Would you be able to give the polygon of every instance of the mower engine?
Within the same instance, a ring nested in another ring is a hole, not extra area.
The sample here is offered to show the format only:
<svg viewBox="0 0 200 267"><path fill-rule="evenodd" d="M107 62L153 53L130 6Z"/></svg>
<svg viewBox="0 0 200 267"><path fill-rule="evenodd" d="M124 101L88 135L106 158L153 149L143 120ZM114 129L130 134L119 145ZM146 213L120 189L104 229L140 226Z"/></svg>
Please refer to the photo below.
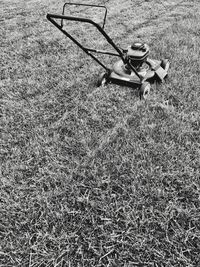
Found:
<svg viewBox="0 0 200 267"><path fill-rule="evenodd" d="M127 64L125 64L125 67L127 71L131 71L129 66L128 63L132 66L138 71L140 70L144 62L146 62L147 58L149 55L149 47L147 44L139 43L133 43L132 45L127 48L128 49L124 51L125 53L125 62L127 62Z"/></svg>

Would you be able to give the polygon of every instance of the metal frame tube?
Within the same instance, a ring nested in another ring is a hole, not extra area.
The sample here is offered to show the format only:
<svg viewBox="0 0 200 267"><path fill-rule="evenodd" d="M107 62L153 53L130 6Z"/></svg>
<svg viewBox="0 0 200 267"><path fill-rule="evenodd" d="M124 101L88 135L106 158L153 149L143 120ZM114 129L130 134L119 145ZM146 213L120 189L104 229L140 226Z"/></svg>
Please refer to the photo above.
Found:
<svg viewBox="0 0 200 267"><path fill-rule="evenodd" d="M129 65L129 66L132 70L138 77L142 82L142 77L140 76L136 70L130 63L125 61L124 54L115 44L110 37L109 37L101 26L90 19L78 17L60 15L52 14L47 14L47 19L55 26L65 35L70 39L87 54L93 59L107 71L109 71L109 68L107 67L98 59L91 53L89 52L94 52L98 53L111 55L120 57L124 63ZM100 33L104 36L108 43L114 48L117 53L117 54L109 52L109 51L96 50L94 49L86 48L65 30L63 28L62 24L60 25L53 19L61 19L61 21L66 20L71 21L75 21L92 24L92 25L96 27Z"/></svg>
<svg viewBox="0 0 200 267"><path fill-rule="evenodd" d="M107 54L120 57L123 61L123 54L121 50L117 47L111 39L99 25L93 21L89 19L84 18L67 16L52 14L47 14L46 18L64 34L70 39L86 53L91 57L99 64L105 69L107 70L109 69L92 54L89 52L94 52L98 53ZM117 54L112 53L108 51L103 51L92 49L85 48L84 46L73 37L65 30L62 27L62 26L57 23L54 19L60 19L72 21L77 21L91 24L95 26L101 33L106 39L111 46L117 51Z"/></svg>

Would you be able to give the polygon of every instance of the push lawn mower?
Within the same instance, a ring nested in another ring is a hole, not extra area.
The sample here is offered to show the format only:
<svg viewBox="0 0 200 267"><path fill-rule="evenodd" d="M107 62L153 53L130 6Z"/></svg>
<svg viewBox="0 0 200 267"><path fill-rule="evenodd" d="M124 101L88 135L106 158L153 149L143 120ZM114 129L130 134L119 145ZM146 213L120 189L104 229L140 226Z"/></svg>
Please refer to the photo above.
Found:
<svg viewBox="0 0 200 267"><path fill-rule="evenodd" d="M163 82L168 73L169 65L169 61L166 59L159 60L149 59L149 47L147 44L136 42L124 49L119 48L107 34L104 30L107 14L107 9L105 6L97 5L86 4L72 3L65 3L63 7L62 15L51 14L47 14L47 19L55 26L64 34L69 38L88 55L93 59L101 66L106 70L98 77L97 86L103 86L110 82L115 83L132 87L139 89L139 94L141 99L146 98L150 91L151 83L155 81ZM90 24L95 27L100 32L110 45L114 48L115 52L112 52L84 47L81 43L69 34L63 27L63 20L68 21L72 21ZM97 24L92 20L87 18L68 16L65 15L65 10L68 5L82 6L102 9L105 11L102 25ZM104 65L93 53L97 53L111 56L120 58L111 68ZM57 19L59 19L60 23L58 23Z"/></svg>

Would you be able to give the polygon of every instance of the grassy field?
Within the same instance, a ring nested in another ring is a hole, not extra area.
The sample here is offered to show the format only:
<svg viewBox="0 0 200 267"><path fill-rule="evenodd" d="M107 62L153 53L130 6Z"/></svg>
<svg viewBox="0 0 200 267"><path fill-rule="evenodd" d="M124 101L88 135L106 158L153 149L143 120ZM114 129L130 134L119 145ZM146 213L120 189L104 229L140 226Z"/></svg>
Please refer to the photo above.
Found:
<svg viewBox="0 0 200 267"><path fill-rule="evenodd" d="M46 20L46 12L61 14L63 1L47 0L0 0L0 56L1 60L0 77L1 142L0 187L0 267L51 267L104 266L177 267L181 266L190 267L200 266L200 59L200 0L126 0L90 1L90 3L106 3L108 10L106 32L123 48L137 40L146 42L150 45L152 58L169 58L171 62L168 81L161 85L154 85L149 98L141 102L133 89L111 84L105 87L96 88L95 83L98 73L102 71L100 67L88 57ZM84 43L106 47L105 40L100 40L96 34L89 30L87 38L81 25L71 25L70 30ZM79 10L101 22L101 14ZM110 58L105 58L106 65L110 62Z"/></svg>

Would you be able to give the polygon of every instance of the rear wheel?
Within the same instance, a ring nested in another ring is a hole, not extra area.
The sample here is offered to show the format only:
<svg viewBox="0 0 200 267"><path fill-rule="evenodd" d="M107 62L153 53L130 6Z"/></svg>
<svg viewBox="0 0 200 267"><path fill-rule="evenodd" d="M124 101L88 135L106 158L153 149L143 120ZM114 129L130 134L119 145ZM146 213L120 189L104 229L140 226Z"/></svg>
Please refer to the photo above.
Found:
<svg viewBox="0 0 200 267"><path fill-rule="evenodd" d="M108 73L101 73L98 78L97 83L97 87L104 86L108 83Z"/></svg>
<svg viewBox="0 0 200 267"><path fill-rule="evenodd" d="M148 96L150 92L151 86L149 82L143 82L140 88L139 95L140 93L140 99L142 100L143 99L147 99Z"/></svg>

